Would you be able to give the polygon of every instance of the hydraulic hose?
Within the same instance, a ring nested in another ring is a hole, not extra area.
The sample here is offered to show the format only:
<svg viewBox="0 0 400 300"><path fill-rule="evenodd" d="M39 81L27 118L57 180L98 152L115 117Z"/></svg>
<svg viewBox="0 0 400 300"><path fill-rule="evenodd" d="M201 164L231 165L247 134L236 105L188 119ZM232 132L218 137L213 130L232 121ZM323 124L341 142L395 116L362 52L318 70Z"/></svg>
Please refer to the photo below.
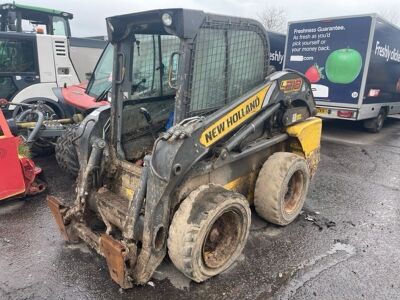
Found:
<svg viewBox="0 0 400 300"><path fill-rule="evenodd" d="M28 144L29 143L34 141L36 137L36 136L40 129L44 121L44 115L41 111L32 109L27 109L29 110L24 111L18 116L16 121L19 122L20 122L29 114L35 114L39 117L38 118L34 127L32 131L29 135L27 139Z"/></svg>

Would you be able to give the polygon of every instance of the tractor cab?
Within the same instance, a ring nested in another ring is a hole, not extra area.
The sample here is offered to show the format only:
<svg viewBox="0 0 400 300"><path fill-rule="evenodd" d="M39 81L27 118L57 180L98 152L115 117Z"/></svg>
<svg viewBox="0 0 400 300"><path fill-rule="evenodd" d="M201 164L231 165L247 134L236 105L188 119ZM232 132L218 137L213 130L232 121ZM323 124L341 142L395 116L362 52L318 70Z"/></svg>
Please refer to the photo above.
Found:
<svg viewBox="0 0 400 300"><path fill-rule="evenodd" d="M265 30L254 20L208 14L201 11L178 9L167 9L107 18L107 22L110 41L114 46L116 58L114 62L114 85L112 89L114 103L121 130L115 138L119 141L117 147L119 156L129 161L140 159L152 149L155 137L161 132L189 117L208 115L229 104L237 98L263 82L268 72L269 58L269 44Z"/></svg>
<svg viewBox="0 0 400 300"><path fill-rule="evenodd" d="M12 3L7 3L3 4L0 4L0 32L14 32L37 33L41 33L51 35L56 35L71 36L69 21L73 16L71 13L45 8Z"/></svg>

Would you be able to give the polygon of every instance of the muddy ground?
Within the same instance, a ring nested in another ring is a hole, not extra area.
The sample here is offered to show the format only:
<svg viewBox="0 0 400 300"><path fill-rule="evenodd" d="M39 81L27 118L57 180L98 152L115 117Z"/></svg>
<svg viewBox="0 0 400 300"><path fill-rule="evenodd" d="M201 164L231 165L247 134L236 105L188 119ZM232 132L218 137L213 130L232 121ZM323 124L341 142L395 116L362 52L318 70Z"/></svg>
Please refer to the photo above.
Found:
<svg viewBox="0 0 400 300"><path fill-rule="evenodd" d="M389 299L400 298L400 166L400 119L389 119L379 135L365 133L359 125L343 122L325 122L322 149L322 160L310 190L303 214L287 228L274 226L254 217L250 236L243 254L235 265L224 273L201 284L191 282L178 272L167 259L159 268L149 284L124 291L111 281L106 266L105 260L82 245L67 245L63 242L45 202L45 195L23 200L0 203L0 299L179 299L183 298L204 299ZM36 160L44 169L50 188L49 192L61 197L73 197L73 182L57 168L53 157Z"/></svg>

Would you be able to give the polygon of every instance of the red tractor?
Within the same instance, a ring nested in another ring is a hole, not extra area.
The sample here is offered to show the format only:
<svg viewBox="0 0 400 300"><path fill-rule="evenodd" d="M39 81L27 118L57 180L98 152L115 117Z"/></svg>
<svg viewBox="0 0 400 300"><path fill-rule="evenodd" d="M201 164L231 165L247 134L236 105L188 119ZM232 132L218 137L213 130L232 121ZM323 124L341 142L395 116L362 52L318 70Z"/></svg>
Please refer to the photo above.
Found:
<svg viewBox="0 0 400 300"><path fill-rule="evenodd" d="M52 112L48 110L48 106L41 102L30 104L25 103L15 104L3 99L0 105L4 108L10 105L18 105L20 113L12 119L7 120L9 126L14 134L22 137L25 141L26 145L34 155L45 155L51 153L55 149L57 161L60 167L72 176L76 176L79 169L78 161L74 143L76 138L76 131L84 117L100 106L106 106L110 103L106 100L111 86L113 47L110 43L103 52L89 81L82 84L54 88L53 91L57 98L59 106L62 111L62 117L56 115Z"/></svg>
<svg viewBox="0 0 400 300"><path fill-rule="evenodd" d="M61 88L54 88L53 90L59 101L65 109L67 115L71 117L78 114L85 116L101 106L105 106L110 104L108 100L108 93L111 89L112 77L113 46L109 43L102 54L88 83L79 84ZM77 130L80 124L75 122L74 124L65 127L64 133L59 136L55 145L55 152L58 165L65 171L74 177L77 176L79 169L79 162L75 146L75 141L77 138Z"/></svg>

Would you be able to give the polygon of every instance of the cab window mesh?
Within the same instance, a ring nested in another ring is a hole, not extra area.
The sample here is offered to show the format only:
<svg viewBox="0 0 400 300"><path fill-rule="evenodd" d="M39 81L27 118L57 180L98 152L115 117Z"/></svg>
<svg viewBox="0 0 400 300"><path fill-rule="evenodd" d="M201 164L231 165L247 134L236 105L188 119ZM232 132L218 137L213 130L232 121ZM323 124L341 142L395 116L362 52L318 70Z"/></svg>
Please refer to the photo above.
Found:
<svg viewBox="0 0 400 300"><path fill-rule="evenodd" d="M206 114L234 100L241 95L262 82L267 74L268 60L268 50L267 41L263 38L264 34L261 29L254 25L217 24L207 22L201 29L195 40L192 59L191 76L191 85L189 88L189 115L195 115Z"/></svg>

